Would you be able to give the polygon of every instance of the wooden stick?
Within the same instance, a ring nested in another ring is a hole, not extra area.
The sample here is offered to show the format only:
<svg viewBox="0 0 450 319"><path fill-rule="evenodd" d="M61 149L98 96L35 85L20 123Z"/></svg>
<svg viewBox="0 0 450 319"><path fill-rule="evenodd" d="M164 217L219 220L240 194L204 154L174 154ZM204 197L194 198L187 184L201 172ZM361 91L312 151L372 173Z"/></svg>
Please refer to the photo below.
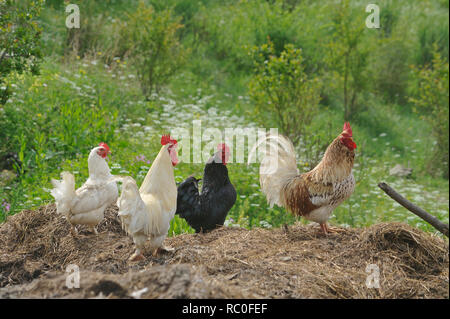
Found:
<svg viewBox="0 0 450 319"><path fill-rule="evenodd" d="M417 206L412 203L398 193L392 188L388 185L383 182L378 184L378 185L385 193L404 207L430 224L435 228L449 238L449 225L440 221L439 219Z"/></svg>

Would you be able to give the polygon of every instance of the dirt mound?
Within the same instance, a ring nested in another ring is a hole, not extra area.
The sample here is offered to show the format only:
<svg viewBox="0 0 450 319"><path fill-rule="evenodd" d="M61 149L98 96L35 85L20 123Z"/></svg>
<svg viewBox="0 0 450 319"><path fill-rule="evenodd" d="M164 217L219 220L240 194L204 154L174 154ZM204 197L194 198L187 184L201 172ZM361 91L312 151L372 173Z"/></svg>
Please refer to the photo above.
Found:
<svg viewBox="0 0 450 319"><path fill-rule="evenodd" d="M203 273L191 265L168 265L166 266L158 266L138 272L130 272L125 275L103 274L95 272L86 271L81 274L79 288L67 288L66 283L66 274L48 273L43 278L36 280L29 284L18 285L0 289L0 298L125 298L190 298L217 298L244 297L236 290L214 285L205 281Z"/></svg>
<svg viewBox="0 0 450 319"><path fill-rule="evenodd" d="M323 236L315 226L295 225L278 229L261 229L221 228L206 234L185 234L165 239L165 244L176 250L153 258L150 251L145 253L146 260L131 264L128 259L134 251L132 240L123 232L117 217L117 208L113 206L107 209L105 220L98 226L99 235L95 236L86 229L81 228L78 238L72 238L67 221L57 214L54 205L47 205L35 211L24 211L8 219L0 228L0 293L0 297L73 297L78 298L99 297L125 298L132 297L134 292L141 291L143 298L173 298L177 297L196 298L369 298L449 298L449 274L448 243L437 237L400 223L383 223L364 229L340 229L339 233ZM81 270L81 289L66 289L66 266L76 264ZM369 275L376 275L378 270L379 288L368 288L366 284Z"/></svg>

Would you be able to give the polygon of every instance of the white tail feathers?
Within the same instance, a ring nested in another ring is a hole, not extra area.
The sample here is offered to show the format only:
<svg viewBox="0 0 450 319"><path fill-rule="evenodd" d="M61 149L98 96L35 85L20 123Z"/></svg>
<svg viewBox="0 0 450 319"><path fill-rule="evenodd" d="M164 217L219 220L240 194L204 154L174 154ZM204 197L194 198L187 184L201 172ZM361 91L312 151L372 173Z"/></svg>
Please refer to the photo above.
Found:
<svg viewBox="0 0 450 319"><path fill-rule="evenodd" d="M76 195L75 192L75 181L74 177L70 172L64 172L60 174L62 179L60 181L52 179L52 185L55 187L51 190L51 194L55 199L57 210L57 212L67 216L70 212L72 202Z"/></svg>
<svg viewBox="0 0 450 319"><path fill-rule="evenodd" d="M160 234L161 222L162 218L161 205L158 199L152 194L142 194L140 193L135 180L131 177L127 176L122 179L122 192L117 201L117 205L119 209L118 215L121 220L123 229L130 235L132 236L136 233L142 232L149 236L149 235ZM146 201L144 203L143 197Z"/></svg>
<svg viewBox="0 0 450 319"><path fill-rule="evenodd" d="M283 186L293 177L297 176L300 173L297 167L295 151L292 142L285 137L280 135L267 135L256 143L249 155L248 162L250 163L254 154L262 146L263 159L261 160L260 173L260 183L262 191L266 196L271 208L275 204L282 206L280 197ZM266 149L268 145L269 150Z"/></svg>
<svg viewBox="0 0 450 319"><path fill-rule="evenodd" d="M134 214L136 213L137 207L141 199L138 188L134 179L128 176L118 180L123 183L121 195L117 200L117 205L119 209L118 214L121 220L123 229L128 232Z"/></svg>

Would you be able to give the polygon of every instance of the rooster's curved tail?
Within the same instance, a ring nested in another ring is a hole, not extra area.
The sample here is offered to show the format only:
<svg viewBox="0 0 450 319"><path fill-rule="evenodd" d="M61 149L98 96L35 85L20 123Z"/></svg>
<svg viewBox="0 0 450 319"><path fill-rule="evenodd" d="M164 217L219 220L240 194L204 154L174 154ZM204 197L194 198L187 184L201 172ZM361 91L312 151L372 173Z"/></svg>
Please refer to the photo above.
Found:
<svg viewBox="0 0 450 319"><path fill-rule="evenodd" d="M248 164L252 163L253 157L258 149L262 150L263 157L261 161L260 170L260 185L262 191L266 196L271 208L275 204L282 206L281 198L281 193L284 186L288 182L294 177L298 175L299 171L297 167L295 151L292 142L287 138L281 135L276 135L270 134L262 138L255 144L250 153L248 159Z"/></svg>

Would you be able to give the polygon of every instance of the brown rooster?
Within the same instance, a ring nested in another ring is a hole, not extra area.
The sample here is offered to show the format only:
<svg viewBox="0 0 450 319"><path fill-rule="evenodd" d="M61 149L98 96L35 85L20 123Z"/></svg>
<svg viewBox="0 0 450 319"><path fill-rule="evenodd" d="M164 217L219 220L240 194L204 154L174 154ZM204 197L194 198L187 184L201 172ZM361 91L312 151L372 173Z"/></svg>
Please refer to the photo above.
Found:
<svg viewBox="0 0 450 319"><path fill-rule="evenodd" d="M295 153L293 145L287 138L277 135L266 136L255 145L249 157L249 163L251 162L253 153L265 142L269 145L270 152L266 152L260 167L260 178L261 190L266 196L271 207L276 204L285 208L293 214L318 223L325 234L333 230L328 227L327 222L333 210L353 193L355 185L354 177L352 171L354 160L356 145L352 138L352 130L349 123L345 123L343 131L328 147L320 163L313 169L306 173L300 174L297 166Z"/></svg>

